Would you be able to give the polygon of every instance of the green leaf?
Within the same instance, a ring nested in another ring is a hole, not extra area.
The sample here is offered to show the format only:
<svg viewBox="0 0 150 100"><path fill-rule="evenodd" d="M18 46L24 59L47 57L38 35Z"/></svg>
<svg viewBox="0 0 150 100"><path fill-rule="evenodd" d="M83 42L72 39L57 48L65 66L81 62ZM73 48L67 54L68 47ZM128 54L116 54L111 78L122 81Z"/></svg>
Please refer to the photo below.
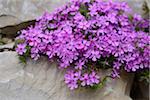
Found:
<svg viewBox="0 0 150 100"><path fill-rule="evenodd" d="M90 87L93 89L100 89L104 87L107 81L108 77L109 76L107 76L103 78L99 84L96 84Z"/></svg>
<svg viewBox="0 0 150 100"><path fill-rule="evenodd" d="M27 51L26 51L24 55L27 57L31 56L30 55L31 46L30 48L30 46L26 46Z"/></svg>
<svg viewBox="0 0 150 100"><path fill-rule="evenodd" d="M25 53L23 55L19 55L19 59L21 63L26 64L26 61L29 56L30 56L30 52L31 48L30 46L26 46L26 50L27 49Z"/></svg>
<svg viewBox="0 0 150 100"><path fill-rule="evenodd" d="M17 44L24 43L24 40L22 39L19 39L15 40L15 46L16 48Z"/></svg>
<svg viewBox="0 0 150 100"><path fill-rule="evenodd" d="M88 13L89 11L88 10L88 6L84 5L86 4L82 4L81 3L80 8L79 10L81 14L87 18L89 17Z"/></svg>
<svg viewBox="0 0 150 100"><path fill-rule="evenodd" d="M130 15L128 17L131 22L133 21L133 17L134 16Z"/></svg>
<svg viewBox="0 0 150 100"><path fill-rule="evenodd" d="M150 73L149 69L145 69L147 70L144 70L139 73L138 73L137 77L138 76L139 81L144 81L144 82L149 84L150 82Z"/></svg>
<svg viewBox="0 0 150 100"><path fill-rule="evenodd" d="M19 59L21 63L26 64L26 57L24 56L19 56Z"/></svg>

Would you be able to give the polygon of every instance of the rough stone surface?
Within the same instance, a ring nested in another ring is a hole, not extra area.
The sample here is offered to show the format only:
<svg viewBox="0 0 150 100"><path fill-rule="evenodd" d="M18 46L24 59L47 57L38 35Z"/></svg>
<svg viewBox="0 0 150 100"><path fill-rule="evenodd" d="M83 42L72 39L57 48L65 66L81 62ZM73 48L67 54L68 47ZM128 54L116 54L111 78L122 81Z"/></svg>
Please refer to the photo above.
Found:
<svg viewBox="0 0 150 100"><path fill-rule="evenodd" d="M0 52L0 100L131 100L130 96L129 98L130 89L132 82L132 77L129 77L124 73L120 79L116 80L109 80L106 85L103 89L96 90L86 89L79 89L74 91L70 91L64 83L63 74L64 76L63 71L58 70L56 66L56 63L50 63L46 58L42 58L38 61L37 62L30 60L28 61L27 65L24 65L20 63L15 52L10 51L8 52ZM46 11L50 12L62 5L67 1L70 1L68 0L0 0L0 36L4 34L9 37L16 36L16 32L28 26L29 25L34 23L35 18L39 17L40 16ZM128 2L135 12L142 14L142 6L144 1L148 3L149 8L150 6L150 2L149 0L119 0ZM0 46L0 49L7 48L13 48L14 43L11 43L5 40L8 40L4 38L2 39L9 43L11 44L9 44ZM104 71L103 74L105 73Z"/></svg>
<svg viewBox="0 0 150 100"><path fill-rule="evenodd" d="M128 3L129 5L133 10L135 12L139 14L143 14L143 12L142 8L145 1L150 9L150 0L115 0L118 1L124 1Z"/></svg>
<svg viewBox="0 0 150 100"><path fill-rule="evenodd" d="M57 63L51 63L45 58L41 58L40 60L36 61L29 60L26 65L22 65L19 61L15 52L0 52L0 100L130 100L132 99L128 96L130 89L132 77L129 77L124 73L120 79L116 80L109 80L104 88L96 90L88 89L79 89L74 91L70 91L66 86L64 82L63 75L63 71L57 69L56 64ZM105 73L104 70L103 73Z"/></svg>
<svg viewBox="0 0 150 100"><path fill-rule="evenodd" d="M149 84L145 84L144 82L139 82L138 86L139 84L139 88L140 90L142 95L141 96L141 97L138 98L144 98L145 100L149 100L150 96L149 92L150 90ZM140 96L140 94L138 95Z"/></svg>
<svg viewBox="0 0 150 100"><path fill-rule="evenodd" d="M14 47L15 43L13 42L3 45L0 45L0 49L12 49Z"/></svg>
<svg viewBox="0 0 150 100"><path fill-rule="evenodd" d="M67 0L0 0L0 27L3 27L11 25L19 24L19 23L31 20L33 20L37 17L41 16L45 11L49 11L49 12L54 10L56 8L64 4Z"/></svg>
<svg viewBox="0 0 150 100"><path fill-rule="evenodd" d="M0 24L1 22L0 27L2 27L14 25L16 25L22 21L17 18L17 17L9 15L1 15L0 18ZM0 11L1 11L1 10L0 9Z"/></svg>
<svg viewBox="0 0 150 100"><path fill-rule="evenodd" d="M13 39L11 38L3 37L1 36L0 39L0 45L12 43ZM2 35L1 33L0 36L1 35Z"/></svg>
<svg viewBox="0 0 150 100"><path fill-rule="evenodd" d="M34 24L35 20L33 20L31 21L23 22L19 24L15 25L10 26L12 25L9 26L9 25L5 27L1 28L0 29L0 34L5 37L10 38L15 38L17 36L17 32L28 27L29 27L29 26ZM2 37L2 39L3 39L3 38Z"/></svg>

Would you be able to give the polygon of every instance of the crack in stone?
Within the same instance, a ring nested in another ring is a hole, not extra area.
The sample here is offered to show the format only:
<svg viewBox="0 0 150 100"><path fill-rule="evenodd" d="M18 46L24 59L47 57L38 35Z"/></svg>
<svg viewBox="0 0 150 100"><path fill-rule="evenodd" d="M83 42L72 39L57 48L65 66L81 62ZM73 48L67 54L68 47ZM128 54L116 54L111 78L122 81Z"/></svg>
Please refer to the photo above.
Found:
<svg viewBox="0 0 150 100"><path fill-rule="evenodd" d="M0 48L0 52L11 51L15 51L15 49L13 48L2 48L1 50Z"/></svg>

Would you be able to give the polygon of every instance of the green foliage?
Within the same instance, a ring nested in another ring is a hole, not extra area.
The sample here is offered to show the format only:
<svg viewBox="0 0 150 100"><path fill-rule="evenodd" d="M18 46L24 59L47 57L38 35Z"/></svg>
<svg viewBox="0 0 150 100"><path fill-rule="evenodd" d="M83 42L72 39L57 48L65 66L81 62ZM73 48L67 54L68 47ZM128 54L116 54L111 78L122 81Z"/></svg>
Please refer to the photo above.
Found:
<svg viewBox="0 0 150 100"><path fill-rule="evenodd" d="M19 59L21 63L26 64L26 62L27 58L31 55L30 54L31 47L27 46L26 47L26 51L23 55L19 55Z"/></svg>
<svg viewBox="0 0 150 100"><path fill-rule="evenodd" d="M6 43L0 39L0 45L4 45Z"/></svg>
<svg viewBox="0 0 150 100"><path fill-rule="evenodd" d="M20 39L16 39L18 40L15 40L15 46L16 48L17 44L24 43L24 40Z"/></svg>
<svg viewBox="0 0 150 100"><path fill-rule="evenodd" d="M143 5L143 7L144 15L149 14L150 8L148 6L147 2L145 1Z"/></svg>
<svg viewBox="0 0 150 100"><path fill-rule="evenodd" d="M19 55L19 59L21 63L26 64L26 57L24 56Z"/></svg>
<svg viewBox="0 0 150 100"><path fill-rule="evenodd" d="M144 70L137 74L139 81L143 81L149 84L150 82L150 73L149 69L145 69L147 70Z"/></svg>
<svg viewBox="0 0 150 100"><path fill-rule="evenodd" d="M29 56L30 56L30 52L31 48L32 47L26 46L26 51L23 55L19 55L19 59L21 63L26 64L26 61ZM15 42L15 46L16 48L17 44L24 43L24 40L20 39L17 39Z"/></svg>
<svg viewBox="0 0 150 100"><path fill-rule="evenodd" d="M110 77L107 76L103 78L99 84L96 84L91 87L93 89L100 89L104 87L106 83L108 78Z"/></svg>
<svg viewBox="0 0 150 100"><path fill-rule="evenodd" d="M114 60L115 62L115 57L111 55L110 57L101 57L96 63L97 67L100 69L107 69L112 68L113 64Z"/></svg>
<svg viewBox="0 0 150 100"><path fill-rule="evenodd" d="M128 15L129 20L132 22L133 18L133 16L132 15Z"/></svg>
<svg viewBox="0 0 150 100"><path fill-rule="evenodd" d="M89 12L88 8L89 7L84 4L82 4L81 3L80 8L79 10L81 14L87 18L89 17L88 12Z"/></svg>

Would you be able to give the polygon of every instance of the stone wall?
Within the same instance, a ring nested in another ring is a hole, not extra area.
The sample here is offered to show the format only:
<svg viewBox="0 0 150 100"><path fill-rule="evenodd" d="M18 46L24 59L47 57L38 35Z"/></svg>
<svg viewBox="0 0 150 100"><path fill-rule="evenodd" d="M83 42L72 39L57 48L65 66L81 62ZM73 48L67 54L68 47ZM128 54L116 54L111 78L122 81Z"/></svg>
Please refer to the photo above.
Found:
<svg viewBox="0 0 150 100"><path fill-rule="evenodd" d="M132 78L131 76L129 77L125 75L124 73L120 79L114 80L111 79L107 82L105 87L101 89L93 90L95 89L79 89L72 91L69 90L66 85L65 86L63 75L64 77L63 71L57 69L56 63L50 63L47 58L42 57L41 59L37 61L29 60L27 64L26 65L22 65L19 61L17 57L17 54L14 52L6 51L8 52L4 52L0 53L0 100L131 100L130 96L129 98L130 87L132 83ZM103 74L107 74L107 70L106 72L103 72Z"/></svg>
<svg viewBox="0 0 150 100"><path fill-rule="evenodd" d="M70 91L64 83L63 76L63 71L58 70L55 63L51 63L45 58L41 58L39 61L35 62L31 60L28 61L27 65L24 65L19 62L17 54L14 51L14 39L16 35L16 32L34 23L35 19L40 16L46 11L50 12L59 6L63 5L63 4L69 0L0 0L0 100L132 100L129 96L132 77L128 78L124 73L122 78L115 81L111 79L103 89L95 90L80 89L75 91ZM122 1L127 1L132 8L133 8L135 12L143 14L142 7L144 0L121 0ZM147 2L150 8L150 0L145 0Z"/></svg>

